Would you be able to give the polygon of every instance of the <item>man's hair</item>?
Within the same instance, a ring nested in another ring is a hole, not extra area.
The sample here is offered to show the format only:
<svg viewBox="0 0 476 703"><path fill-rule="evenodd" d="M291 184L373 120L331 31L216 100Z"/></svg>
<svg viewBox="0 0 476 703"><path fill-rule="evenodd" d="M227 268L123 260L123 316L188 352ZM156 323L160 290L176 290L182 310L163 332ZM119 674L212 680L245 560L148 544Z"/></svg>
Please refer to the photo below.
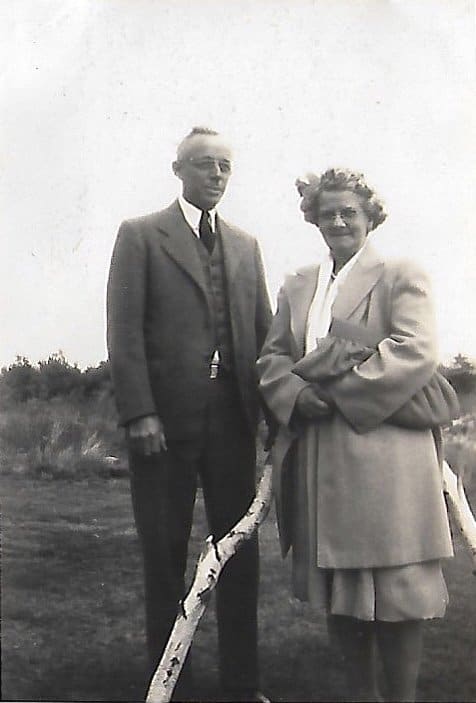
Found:
<svg viewBox="0 0 476 703"><path fill-rule="evenodd" d="M182 155L189 141L195 137L204 135L209 136L219 136L219 132L207 127L203 126L195 126L182 140L179 144L177 148L177 161L180 161Z"/></svg>
<svg viewBox="0 0 476 703"><path fill-rule="evenodd" d="M188 135L186 135L185 139L188 139L194 136L199 135L207 135L218 136L219 132L207 127L203 126L194 126Z"/></svg>

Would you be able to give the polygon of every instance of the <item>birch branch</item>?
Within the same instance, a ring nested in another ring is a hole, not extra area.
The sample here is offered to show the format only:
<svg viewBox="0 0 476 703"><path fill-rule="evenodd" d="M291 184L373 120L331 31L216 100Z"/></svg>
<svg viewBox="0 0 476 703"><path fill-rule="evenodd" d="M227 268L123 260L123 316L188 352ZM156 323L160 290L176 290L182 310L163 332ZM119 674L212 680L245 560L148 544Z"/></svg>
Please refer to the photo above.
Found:
<svg viewBox="0 0 476 703"><path fill-rule="evenodd" d="M227 562L245 541L249 539L264 520L270 507L272 488L272 467L266 465L255 498L245 514L233 528L215 544L211 535L207 538L206 545L199 558L193 582L187 595L180 605L180 609L160 662L151 680L145 703L167 703L171 697L200 619L206 608L221 572Z"/></svg>
<svg viewBox="0 0 476 703"><path fill-rule="evenodd" d="M444 491L447 497L450 510L455 523L466 544L469 549L473 565L473 573L476 574L476 521L468 501L463 485L462 478L454 473L447 462L443 461L443 473Z"/></svg>

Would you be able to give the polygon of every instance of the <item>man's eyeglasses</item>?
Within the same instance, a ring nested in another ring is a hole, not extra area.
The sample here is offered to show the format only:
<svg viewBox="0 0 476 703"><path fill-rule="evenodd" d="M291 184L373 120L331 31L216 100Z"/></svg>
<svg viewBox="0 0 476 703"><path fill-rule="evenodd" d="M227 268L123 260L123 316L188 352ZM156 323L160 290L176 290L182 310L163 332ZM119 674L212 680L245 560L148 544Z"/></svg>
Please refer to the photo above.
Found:
<svg viewBox="0 0 476 703"><path fill-rule="evenodd" d="M221 173L226 174L231 173L232 165L230 161L225 159L220 159L220 160L209 158L200 158L188 157L187 161L191 162L198 170L205 172L215 171L217 167Z"/></svg>

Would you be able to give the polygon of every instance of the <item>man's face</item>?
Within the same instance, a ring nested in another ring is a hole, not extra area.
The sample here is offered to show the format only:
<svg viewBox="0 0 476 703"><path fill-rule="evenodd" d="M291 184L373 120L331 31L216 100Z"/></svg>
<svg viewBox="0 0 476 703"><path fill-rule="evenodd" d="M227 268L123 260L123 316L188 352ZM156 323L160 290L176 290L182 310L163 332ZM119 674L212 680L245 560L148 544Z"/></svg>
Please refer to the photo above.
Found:
<svg viewBox="0 0 476 703"><path fill-rule="evenodd" d="M176 161L173 165L174 173L181 179L183 187L183 197L198 208L204 210L210 210L216 206L224 194L231 172L231 150L219 135L196 135L190 139Z"/></svg>

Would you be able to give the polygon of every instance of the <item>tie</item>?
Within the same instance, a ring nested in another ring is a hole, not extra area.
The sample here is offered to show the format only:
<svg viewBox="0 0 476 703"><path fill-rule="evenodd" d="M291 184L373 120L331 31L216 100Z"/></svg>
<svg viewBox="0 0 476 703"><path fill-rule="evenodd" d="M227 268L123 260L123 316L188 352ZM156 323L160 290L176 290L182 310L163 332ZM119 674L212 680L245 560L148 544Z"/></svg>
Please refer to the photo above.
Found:
<svg viewBox="0 0 476 703"><path fill-rule="evenodd" d="M202 212L199 224L199 228L200 238L207 250L210 255L213 251L215 240L215 235L211 228L210 220L208 211L202 211Z"/></svg>

